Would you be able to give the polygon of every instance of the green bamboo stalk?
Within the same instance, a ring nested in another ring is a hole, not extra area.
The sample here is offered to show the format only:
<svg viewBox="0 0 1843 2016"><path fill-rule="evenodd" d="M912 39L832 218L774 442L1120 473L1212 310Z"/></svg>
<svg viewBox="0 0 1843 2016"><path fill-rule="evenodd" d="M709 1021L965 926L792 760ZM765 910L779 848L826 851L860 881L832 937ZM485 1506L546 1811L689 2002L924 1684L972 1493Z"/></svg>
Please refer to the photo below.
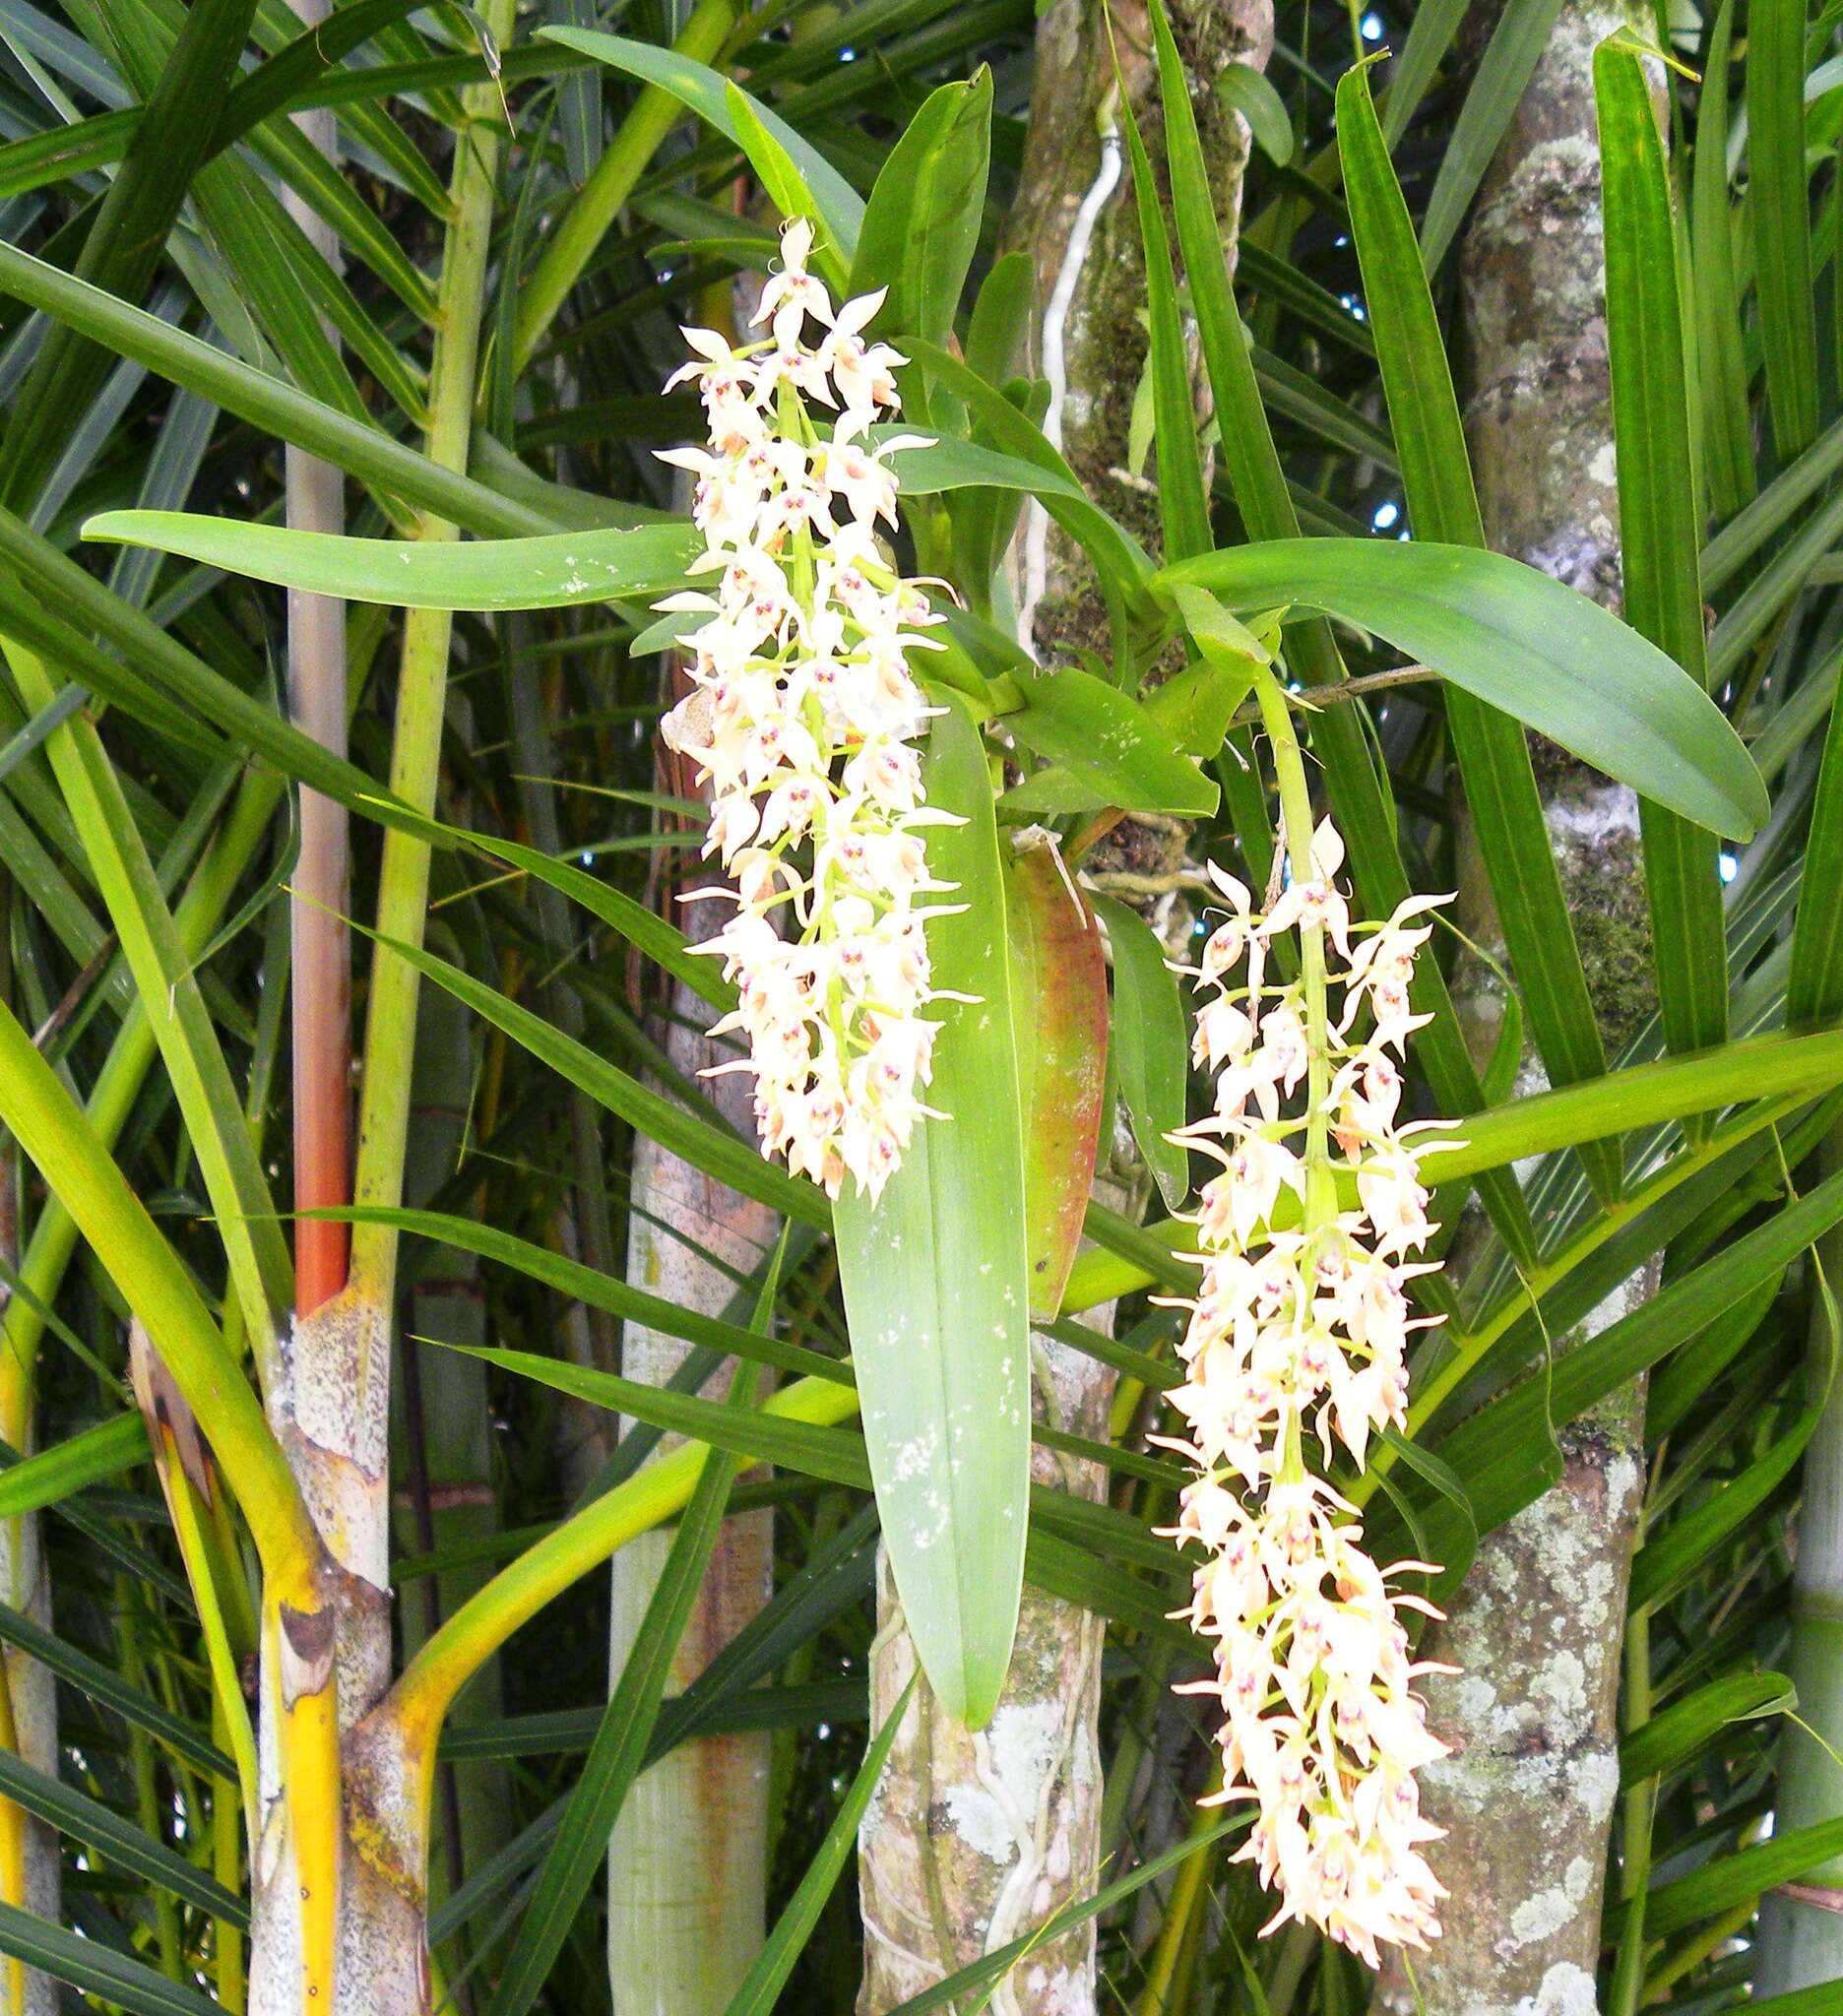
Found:
<svg viewBox="0 0 1843 2016"><path fill-rule="evenodd" d="M1821 1240L1812 1257L1822 1281L1812 1301L1811 1351L1812 1382L1830 1380L1830 1400L1805 1454L1792 1604L1792 1638L1787 1670L1798 1692L1799 1716L1787 1720L1781 1740L1774 1824L1780 1834L1843 1816L1843 1399L1832 1375L1838 1350L1836 1293L1843 1281L1842 1229ZM1809 1871L1799 1884L1768 1896L1762 1903L1755 1992L1761 1997L1843 1980L1843 1856ZM1824 1175L1843 1167L1843 1135L1831 1134L1820 1152Z"/></svg>
<svg viewBox="0 0 1843 2016"><path fill-rule="evenodd" d="M453 208L444 248L430 382L430 424L423 447L430 462L458 473L466 471L473 420L504 106L495 88L480 85L463 97L468 124L459 136L451 191ZM419 976L413 966L380 946L375 954L365 1040L354 1200L358 1205L396 1205L402 1198ZM424 609L406 612L390 781L394 793L418 811L433 811L453 624L450 612ZM383 1423L388 1377L387 1345L399 1234L387 1227L357 1227L352 1237L351 1288L362 1323L356 1366L359 1418ZM430 850L426 843L393 828L385 837L377 914L378 934L419 947L426 918ZM487 0L481 15L494 39L503 46L513 32L516 0ZM424 512L418 526L425 539L455 540L459 530L450 522Z"/></svg>
<svg viewBox="0 0 1843 2016"><path fill-rule="evenodd" d="M522 295L513 342L514 368L524 369L604 239L655 153L683 111L676 98L651 84L642 91L588 180L561 219ZM718 54L736 20L734 0L701 0L673 45L676 54L708 64Z"/></svg>
<svg viewBox="0 0 1843 2016"><path fill-rule="evenodd" d="M488 1342L478 1256L450 1245L431 1250L406 1289L401 1386L393 1394L393 1476L398 1480L394 1520L402 1551L429 1553L498 1533L501 1522L491 1482L491 1445L485 1364L466 1353ZM466 1005L444 989L423 989L418 1006L412 1129L405 1178L405 1204L426 1207L454 1173L466 1141L469 1092L474 1079L473 1017ZM510 1835L509 1782L502 1766L475 1763L463 1774L445 1773L442 1794L447 1829L431 1869L430 1898L436 1902L457 1884L463 1869L482 1866ZM422 1577L401 1606L402 1650L408 1659L491 1577L490 1562L474 1562ZM456 1709L456 1724L496 1722L503 1710L498 1665L491 1661ZM441 945L444 957L459 958L458 946ZM430 1355L428 1346L459 1347ZM425 1362L440 1376L420 1377Z"/></svg>

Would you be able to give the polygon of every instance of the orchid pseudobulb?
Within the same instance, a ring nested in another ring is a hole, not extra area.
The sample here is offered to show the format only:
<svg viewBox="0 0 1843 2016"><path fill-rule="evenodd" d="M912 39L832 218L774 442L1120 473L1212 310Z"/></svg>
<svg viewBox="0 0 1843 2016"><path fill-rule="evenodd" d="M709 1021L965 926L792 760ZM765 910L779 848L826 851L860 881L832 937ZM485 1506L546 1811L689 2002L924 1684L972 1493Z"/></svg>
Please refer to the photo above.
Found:
<svg viewBox="0 0 1843 2016"><path fill-rule="evenodd" d="M929 878L924 833L950 816L926 806L915 740L928 713L907 663L936 618L919 588L899 578L877 547L876 526L895 527L897 479L889 457L917 438L872 439L871 424L900 407L891 372L906 359L860 335L882 302L881 291L834 308L823 284L807 270L813 228L802 220L788 224L755 320L769 336L737 349L712 331L684 331L696 357L667 383L697 382L709 422L709 448L673 450L663 458L696 475L694 519L707 543L692 572L717 576L712 588L673 595L658 606L706 619L678 641L691 656L695 690L662 724L667 745L693 759L712 795L707 846L733 878L736 908L718 937L697 949L721 956L740 1003L712 1033L743 1033L748 1058L715 1068L752 1071L761 1145L837 1195L848 1173L874 1199L912 1143L937 1026L922 1013L933 998L925 924L951 886ZM816 426L807 401L829 410Z"/></svg>
<svg viewBox="0 0 1843 2016"><path fill-rule="evenodd" d="M1228 911L1191 972L1207 998L1196 1019L1195 1061L1216 1076L1215 1110L1175 1137L1223 1165L1199 1196L1200 1281L1180 1349L1188 1378L1171 1396L1188 1430L1176 1444L1197 1467L1174 1534L1204 1548L1188 1618L1215 1643L1216 1676L1186 1690L1221 1698L1225 1801L1252 1800L1257 1812L1241 1852L1282 1901L1266 1931L1290 1920L1309 1922L1376 1966L1378 1941L1422 1947L1439 1931L1435 1904L1445 1894L1420 1851L1442 1832L1421 1818L1416 1772L1447 1751L1428 1730L1412 1682L1433 1667L1413 1660L1399 1611L1430 1605L1389 1585L1416 1561L1380 1569L1366 1551L1355 1508L1304 1461L1310 1440L1328 1461L1337 1442L1361 1470L1372 1431L1406 1422L1406 1345L1430 1319L1412 1315L1406 1284L1430 1266L1413 1259L1431 1234L1418 1164L1430 1123L1402 1122L1400 1058L1418 1018L1407 994L1415 958L1430 929L1414 920L1444 898L1412 900L1379 927L1356 924L1336 881L1343 846L1327 820L1291 856L1291 883L1263 915L1239 881L1210 869ZM1298 932L1297 977L1279 976L1275 942Z"/></svg>

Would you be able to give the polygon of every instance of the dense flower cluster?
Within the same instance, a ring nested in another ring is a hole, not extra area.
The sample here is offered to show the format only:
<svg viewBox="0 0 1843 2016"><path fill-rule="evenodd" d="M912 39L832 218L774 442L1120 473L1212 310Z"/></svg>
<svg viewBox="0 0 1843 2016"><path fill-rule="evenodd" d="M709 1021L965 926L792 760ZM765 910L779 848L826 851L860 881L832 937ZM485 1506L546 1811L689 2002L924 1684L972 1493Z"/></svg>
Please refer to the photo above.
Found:
<svg viewBox="0 0 1843 2016"><path fill-rule="evenodd" d="M1431 1235L1418 1165L1427 1125L1400 1121L1400 1056L1414 1028L1408 981L1429 927L1413 920L1441 899L1415 900L1380 927L1357 924L1336 882L1343 847L1327 821L1271 910L1260 914L1239 881L1210 870L1230 914L1207 940L1193 976L1208 997L1196 1020L1195 1059L1216 1077L1215 1110L1176 1137L1222 1164L1197 1212L1202 1277L1181 1348L1189 1377L1171 1397L1188 1425L1180 1448L1202 1473L1185 1490L1176 1535L1206 1548L1188 1617L1214 1643L1217 1676L1192 1687L1223 1702L1224 1799L1255 1801L1253 1833L1240 1853L1283 1900L1269 1930L1291 1919L1313 1922L1375 1966L1378 1941L1421 1947L1438 1931L1435 1901L1445 1894L1419 1851L1441 1832L1420 1816L1416 1770L1444 1754L1410 1687L1421 1671L1397 1612L1424 1601L1388 1587L1392 1574L1367 1556L1353 1507L1304 1462L1308 1436L1330 1457L1335 1437L1361 1468L1371 1431L1405 1419L1407 1341L1418 1328L1404 1285L1429 1265L1408 1260ZM1302 936L1298 977L1275 977L1274 941L1293 929Z"/></svg>
<svg viewBox="0 0 1843 2016"><path fill-rule="evenodd" d="M665 456L697 477L694 517L707 544L693 571L717 576L713 589L676 594L658 606L706 618L682 639L696 689L662 724L667 745L693 758L712 790L708 845L733 878L736 913L709 945L739 988L740 1006L717 1028L745 1034L752 1070L762 1146L837 1194L848 1172L874 1197L901 1161L921 1114L936 1026L921 1013L932 999L924 897L952 888L930 878L922 831L948 816L925 806L915 737L927 713L906 662L935 618L919 589L897 577L877 547L876 525L895 526L897 479L888 458L914 437L872 441L870 425L900 405L891 372L906 359L860 335L883 300L881 291L834 308L823 283L808 271L812 226L790 223L755 318L769 337L738 348L709 330L683 332L696 356L667 383L696 382L708 416L710 445ZM829 410L816 427L807 400Z"/></svg>

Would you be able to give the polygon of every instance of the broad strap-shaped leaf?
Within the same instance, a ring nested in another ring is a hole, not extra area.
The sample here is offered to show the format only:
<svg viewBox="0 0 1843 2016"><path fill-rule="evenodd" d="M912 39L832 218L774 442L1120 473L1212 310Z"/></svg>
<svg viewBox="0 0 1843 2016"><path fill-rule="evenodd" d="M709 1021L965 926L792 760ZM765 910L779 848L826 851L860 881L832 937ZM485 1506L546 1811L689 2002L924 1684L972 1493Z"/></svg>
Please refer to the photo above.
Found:
<svg viewBox="0 0 1843 2016"><path fill-rule="evenodd" d="M1550 576L1502 555L1437 543L1323 538L1274 541L1218 552L1168 570L1170 580L1197 582L1236 607L1258 608L1288 601L1371 631L1615 778L1695 823L1737 839L1748 839L1768 815L1765 788L1743 743L1707 694L1672 660L1602 607Z"/></svg>
<svg viewBox="0 0 1843 2016"><path fill-rule="evenodd" d="M888 295L875 326L901 337L912 332L939 345L948 342L982 226L989 166L992 85L991 72L983 65L968 82L944 84L931 94L887 155L869 198L851 274L850 290L854 297L887 286Z"/></svg>
<svg viewBox="0 0 1843 2016"><path fill-rule="evenodd" d="M384 540L303 532L190 513L127 510L101 514L85 524L86 537L148 546L298 591L395 606L455 610L515 610L573 606L646 597L678 585L702 544L690 527L678 523L481 541Z"/></svg>
<svg viewBox="0 0 1843 2016"><path fill-rule="evenodd" d="M1181 748L1173 732L1146 707L1116 686L1077 666L1063 665L1040 675L1021 674L1017 682L1026 706L1004 718L1004 724L1020 743L1050 760L1054 770L1029 777L1005 795L1007 810L1050 814L1094 806L1113 806L1174 816L1209 816L1220 796L1217 785Z"/></svg>
<svg viewBox="0 0 1843 2016"><path fill-rule="evenodd" d="M833 1207L837 1246L865 1435L887 1547L906 1620L930 1682L949 1713L977 1728L992 1713L1009 1663L1021 1586L1027 1522L1031 1347L1023 1138L1002 872L984 741L962 702L944 693L930 734L924 769L928 800L965 821L930 836L930 873L957 884L958 914L933 918L927 931L934 985L975 998L934 1004L940 1026L927 1101L945 1116L922 1122L903 1163L875 1205L849 1187Z"/></svg>
<svg viewBox="0 0 1843 2016"><path fill-rule="evenodd" d="M1054 1319L1079 1242L1099 1150L1107 1072L1108 1015L1106 968L1099 928L1086 899L1060 861L1052 843L1010 853L1004 865L1019 1083L1024 1111L1024 1147L1031 1314L1041 1322Z"/></svg>

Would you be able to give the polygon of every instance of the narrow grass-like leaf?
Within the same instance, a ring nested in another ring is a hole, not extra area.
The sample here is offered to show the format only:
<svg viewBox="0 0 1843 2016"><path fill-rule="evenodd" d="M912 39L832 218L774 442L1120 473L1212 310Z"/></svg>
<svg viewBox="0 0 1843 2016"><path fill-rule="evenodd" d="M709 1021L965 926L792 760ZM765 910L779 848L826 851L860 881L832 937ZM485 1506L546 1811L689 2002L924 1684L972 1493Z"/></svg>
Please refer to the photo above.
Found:
<svg viewBox="0 0 1843 2016"><path fill-rule="evenodd" d="M1843 708L1832 707L1823 744L1804 861L1786 994L1786 1021L1796 1029L1830 1024L1843 1016L1843 903L1837 893L1843 886Z"/></svg>
<svg viewBox="0 0 1843 2016"><path fill-rule="evenodd" d="M1646 1935L1662 1936L1759 1897L1780 1884L1795 1881L1843 1852L1843 1817L1811 1825L1713 1858L1692 1873L1650 1890L1645 1903ZM1602 1935L1609 1942L1621 1935L1626 1907L1609 1911Z"/></svg>
<svg viewBox="0 0 1843 2016"><path fill-rule="evenodd" d="M1421 244L1425 267L1430 275L1443 262L1550 38L1561 7L1561 0L1508 0L1497 19L1443 150L1422 225Z"/></svg>
<svg viewBox="0 0 1843 2016"><path fill-rule="evenodd" d="M329 461L376 487L477 533L516 536L553 532L554 522L455 472L444 469L371 425L359 421L95 286L0 240L0 293L7 293L98 342L247 421Z"/></svg>
<svg viewBox="0 0 1843 2016"><path fill-rule="evenodd" d="M6 1748L0 1745L0 1794L67 1837L84 1843L123 1868L228 1923L247 1928L250 1914L242 1900L186 1858L95 1799L39 1771Z"/></svg>
<svg viewBox="0 0 1843 2016"><path fill-rule="evenodd" d="M620 1117L704 1172L794 1219L825 1228L832 1216L822 1191L765 1160L725 1128L659 1094L583 1043L456 965L399 939L376 939L473 1008L477 1014Z"/></svg>
<svg viewBox="0 0 1843 2016"><path fill-rule="evenodd" d="M447 1346L554 1390L750 1461L768 1462L860 1490L871 1482L861 1438L847 1430L783 1417L771 1401L761 1409L743 1413L717 1402L606 1373L563 1359L502 1348ZM841 1393L836 1404L849 1412L850 1402Z"/></svg>
<svg viewBox="0 0 1843 2016"><path fill-rule="evenodd" d="M1621 1784L1630 1787L1648 1777L1668 1773L1697 1758L1731 1724L1782 1714L1798 1705L1790 1680L1782 1672L1764 1671L1733 1675L1708 1683L1639 1726L1620 1745Z"/></svg>
<svg viewBox="0 0 1843 2016"><path fill-rule="evenodd" d="M990 1716L1007 1670L1016 1623L1027 1520L1030 1397L1029 1283L1020 1091L1011 1006L1003 881L983 737L956 697L937 695L944 707L931 727L924 773L928 801L963 820L930 838L930 872L957 885L958 914L933 918L928 941L934 985L973 998L941 1002L928 1100L944 1116L921 1124L907 1155L874 1205L850 1184L834 1206L835 1233L865 1434L892 1570L921 1662L947 1711L975 1729Z"/></svg>
<svg viewBox="0 0 1843 2016"><path fill-rule="evenodd" d="M219 1036L117 775L93 722L78 719L56 729L47 750L143 1000L160 1005L149 1018L220 1223L220 1232L259 1364L271 1371L279 1330L292 1301L292 1270L242 1103L229 1076ZM8 646L5 652L21 693L34 709L48 705L56 693L42 665L27 652Z"/></svg>
<svg viewBox="0 0 1843 2016"><path fill-rule="evenodd" d="M1481 1530L1491 1530L1539 1494L1524 1479L1524 1453L1549 1423L1564 1424L1691 1338L1764 1283L1776 1281L1790 1260L1843 1218L1843 1175L1817 1187L1618 1321L1558 1357L1462 1422L1437 1443L1438 1454L1468 1480ZM1673 1558L1683 1544L1671 1543Z"/></svg>
<svg viewBox="0 0 1843 2016"><path fill-rule="evenodd" d="M1722 0L1708 39L1697 111L1697 141L1691 165L1690 233L1703 469L1710 506L1718 520L1730 520L1753 496L1755 481L1746 355L1740 322L1740 290L1736 280L1734 213L1730 198L1727 152L1730 71L1735 0Z"/></svg>
<svg viewBox="0 0 1843 2016"><path fill-rule="evenodd" d="M858 1827L876 1790L920 1676L919 1672L910 1679L871 1744L835 1818L741 1986L730 2003L725 2016L768 2016L812 1932L846 1862L857 1850Z"/></svg>
<svg viewBox="0 0 1843 2016"><path fill-rule="evenodd" d="M890 2016L929 2016L929 2012L960 2006L963 1998L990 1988L1003 1980L1033 1952L1097 1918L1185 1860L1245 1828L1246 1818L1237 1815L1207 1827L1089 1896L1069 1904L1020 1937L948 1976L933 1986L896 2006Z"/></svg>
<svg viewBox="0 0 1843 2016"><path fill-rule="evenodd" d="M222 2005L189 1986L174 1982L149 1965L117 1953L96 1939L84 1937L10 1904L0 1903L0 1950L132 2016L216 2016Z"/></svg>
<svg viewBox="0 0 1843 2016"><path fill-rule="evenodd" d="M1355 69L1338 85L1338 139L1368 315L1374 331L1386 397L1400 450L1406 503L1416 537L1483 548L1487 543L1470 470L1464 431L1430 291L1416 252L1412 227L1370 98L1366 69ZM1601 1074L1606 1060L1522 726L1510 716L1455 686L1445 697L1448 726L1529 1027L1552 1084L1564 1086ZM1617 1155L1609 1146L1589 1148L1582 1156L1598 1194L1613 1198L1621 1188Z"/></svg>
<svg viewBox="0 0 1843 2016"><path fill-rule="evenodd" d="M1232 288L1208 167L1190 99L1186 70L1161 0L1151 7L1176 222L1203 353L1220 426L1220 453L1248 534L1260 540L1298 539L1300 524L1267 418ZM1355 708L1330 708L1313 725L1312 746L1324 765L1330 793L1340 813L1358 888L1372 914L1388 914L1410 893L1392 819ZM1416 981L1416 1008L1433 1018L1419 1039L1420 1059L1442 1110L1455 1116L1483 1105L1483 1092L1440 975L1425 961ZM1536 1237L1515 1177L1494 1171L1479 1186L1488 1211L1514 1252L1533 1260ZM1292 662L1307 684L1335 683L1345 673L1327 624L1301 625L1290 647Z"/></svg>
<svg viewBox="0 0 1843 2016"><path fill-rule="evenodd" d="M212 137L211 117L235 70L255 10L255 0L200 0L183 17L167 60L161 65L120 168L111 181L83 239L75 270L79 281L133 300L143 296ZM95 395L112 359L93 336L62 325L43 343L16 398L0 451L0 500L16 508L28 507Z"/></svg>
<svg viewBox="0 0 1843 2016"><path fill-rule="evenodd" d="M620 1277L599 1271L481 1220L424 1209L355 1206L328 1209L314 1215L350 1223L383 1225L441 1246L456 1247L512 1268L549 1287L566 1299L604 1310L630 1324L797 1375L851 1382L850 1366L810 1350L776 1338L765 1331L747 1330L637 1289ZM5 1507L14 1484L14 1473L0 1474L0 1509Z"/></svg>
<svg viewBox="0 0 1843 2016"><path fill-rule="evenodd" d="M1604 189L1608 337L1618 463L1623 612L1631 627L1673 658L1699 686L1707 687L1706 637L1697 552L1703 517L1692 454L1684 329L1679 293L1678 241L1668 170L1642 57L1610 40L1595 51L1594 72ZM1646 799L1641 803L1641 825L1659 1004L1667 1046L1678 1053L1705 1047L1724 1040L1728 1025L1728 976L1717 839Z"/></svg>
<svg viewBox="0 0 1843 2016"><path fill-rule="evenodd" d="M32 1657L70 1685L146 1732L186 1762L234 1786L237 1771L232 1760L198 1732L191 1724L120 1677L113 1668L77 1650L6 1605L0 1605L0 1639Z"/></svg>
<svg viewBox="0 0 1843 2016"><path fill-rule="evenodd" d="M1773 438L1781 462L1789 461L1810 445L1817 425L1816 342L1807 186L1804 91L1806 0L1750 0L1748 14L1747 107L1749 132L1748 219L1753 242L1756 275L1755 291Z"/></svg>
<svg viewBox="0 0 1843 2016"><path fill-rule="evenodd" d="M1843 1082L1843 1031L1734 1041L1701 1056L1627 1067L1593 1082L1531 1097L1469 1118L1441 1155L1441 1179L1474 1173L1610 1135L1681 1120L1684 1115L1787 1096L1815 1097ZM1079 1254L1063 1300L1069 1314L1162 1279L1154 1261L1106 1250ZM1189 1228L1168 1222L1136 1232L1141 1243L1166 1251L1194 1242ZM1097 1214L1091 1209L1090 1229L1095 1230Z"/></svg>
<svg viewBox="0 0 1843 2016"><path fill-rule="evenodd" d="M1209 550L1211 542L1208 506L1197 435L1194 392L1185 348L1171 248L1149 160L1128 94L1121 100L1146 275L1160 517L1166 558L1176 560ZM1283 115L1280 125L1291 140Z"/></svg>
<svg viewBox="0 0 1843 2016"><path fill-rule="evenodd" d="M0 1473L0 1518L18 1517L59 1501L92 1484L116 1476L148 1458L149 1446L144 1423L138 1413L115 1416L18 1462Z"/></svg>

